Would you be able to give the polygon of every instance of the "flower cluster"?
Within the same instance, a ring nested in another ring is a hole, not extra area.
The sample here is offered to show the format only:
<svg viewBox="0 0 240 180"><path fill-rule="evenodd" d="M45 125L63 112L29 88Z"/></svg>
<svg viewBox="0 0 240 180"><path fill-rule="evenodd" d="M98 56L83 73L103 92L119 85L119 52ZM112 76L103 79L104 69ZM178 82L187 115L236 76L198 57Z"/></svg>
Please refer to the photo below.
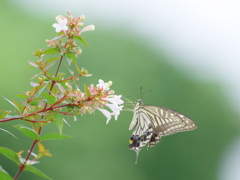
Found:
<svg viewBox="0 0 240 180"><path fill-rule="evenodd" d="M111 116L114 116L116 121L119 115L121 110L122 110L124 101L122 100L121 99L122 95L113 95L114 91L109 91L109 87L113 84L112 83L110 80L108 83L104 83L104 81L100 79L98 84L97 87L98 88L102 89L106 94L104 95L106 96L101 98L106 101L108 102L104 104L106 106L112 110L112 112L107 111L106 109L98 108L97 109L103 113L107 118L107 123L106 121L107 125L111 118Z"/></svg>
<svg viewBox="0 0 240 180"><path fill-rule="evenodd" d="M68 36L81 36L81 33L88 31L92 31L96 28L95 27L94 25L90 25L85 27L82 26L85 25L81 22L85 19L85 15L81 15L80 17L73 18L72 13L71 15L70 11L67 11L68 15L68 16L65 17L61 15L57 16L56 19L57 23L55 23L52 25L55 29L56 27L56 32L58 33L62 31L63 32Z"/></svg>
<svg viewBox="0 0 240 180"><path fill-rule="evenodd" d="M93 31L95 30L95 26L93 25L89 25L85 27L82 21L85 19L85 15L81 15L80 17L76 17L74 18L70 12L71 11L67 11L68 14L69 15L65 17L61 15L57 16L56 19L57 23L55 23L51 26L55 28L55 29L57 33L58 33L56 37L51 40L46 40L48 46L55 48L58 51L63 54L70 53L72 53L76 55L76 56L81 54L82 50L73 39L78 40L85 44L85 45L89 46L82 37L82 33L85 32L89 31ZM66 39L68 40L64 43L62 39L64 37L68 38Z"/></svg>
<svg viewBox="0 0 240 180"><path fill-rule="evenodd" d="M71 85L67 84L69 88L67 92L68 94L69 100L73 103L70 105L79 107L80 112L82 115L88 112L89 113L91 114L93 112L97 109L103 113L107 118L107 123L109 122L112 116L114 116L116 121L123 107L123 100L121 100L122 95L114 95L114 91L109 89L112 84L111 80L107 83L104 83L104 81L100 79L98 84L95 87L93 84L88 87L86 93L84 93L78 89L74 90L73 90ZM109 112L108 110L104 109L102 109L106 106L113 112Z"/></svg>

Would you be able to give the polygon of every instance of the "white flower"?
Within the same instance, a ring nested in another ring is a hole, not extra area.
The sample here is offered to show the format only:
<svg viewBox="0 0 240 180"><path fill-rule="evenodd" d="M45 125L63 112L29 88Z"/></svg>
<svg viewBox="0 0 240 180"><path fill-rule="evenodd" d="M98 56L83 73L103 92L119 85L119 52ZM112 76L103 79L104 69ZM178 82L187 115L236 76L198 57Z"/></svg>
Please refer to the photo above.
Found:
<svg viewBox="0 0 240 180"><path fill-rule="evenodd" d="M81 30L81 33L88 31L94 31L95 30L95 26L93 25L89 25L85 27Z"/></svg>
<svg viewBox="0 0 240 180"><path fill-rule="evenodd" d="M112 85L112 81L107 82L109 83L103 83L105 82L101 79L99 79L99 84L96 85L96 86L101 88L105 91L107 91L111 88L108 88Z"/></svg>
<svg viewBox="0 0 240 180"><path fill-rule="evenodd" d="M107 106L114 112L112 113L115 117L115 120L117 120L118 116L119 115L121 110L122 110L123 106L119 106L116 104L106 104L106 106Z"/></svg>
<svg viewBox="0 0 240 180"><path fill-rule="evenodd" d="M122 95L113 95L113 98L103 98L106 100L114 104L123 104L124 102L125 101L121 100ZM110 95L109 97L111 97Z"/></svg>
<svg viewBox="0 0 240 180"><path fill-rule="evenodd" d="M68 21L66 18L62 18L59 16L57 17L56 18L56 19L58 23L55 23L51 26L57 29L56 30L57 33L63 30L64 31L68 30L68 29L67 25Z"/></svg>
<svg viewBox="0 0 240 180"><path fill-rule="evenodd" d="M111 116L115 116L115 120L117 120L117 119L120 114L121 109L122 111L123 106L124 105L120 106L119 105L124 103L124 101L120 99L123 96L121 95L113 95L109 97L113 97L111 98L103 98L106 100L112 103L113 104L108 103L105 105L111 109L112 113L111 113L108 111L104 109L98 108L98 110L100 110L107 118L107 125L111 118Z"/></svg>
<svg viewBox="0 0 240 180"><path fill-rule="evenodd" d="M26 159L22 158L21 153L24 151L20 151L22 152L17 153L20 161L22 165L23 164L25 163L27 165L32 165L38 163L39 163L39 161L27 160L26 162ZM37 157L37 155L35 153L31 152L31 155L35 157L36 159ZM29 154L29 151L28 152Z"/></svg>
<svg viewBox="0 0 240 180"><path fill-rule="evenodd" d="M27 161L23 158L21 156L20 161L23 165L25 161L26 161L26 165L31 165L39 163L39 161L37 161L27 160Z"/></svg>
<svg viewBox="0 0 240 180"><path fill-rule="evenodd" d="M106 110L101 108L96 108L103 113L106 117L107 119L106 124L108 124L109 120L110 122L111 117L113 114Z"/></svg>
<svg viewBox="0 0 240 180"><path fill-rule="evenodd" d="M20 161L23 165L25 162L26 160L26 166L27 165L32 165L38 163L39 163L39 161L27 160L27 162L26 159L22 158L20 154L19 156ZM31 155L33 155L36 159L37 155L36 154L32 152Z"/></svg>

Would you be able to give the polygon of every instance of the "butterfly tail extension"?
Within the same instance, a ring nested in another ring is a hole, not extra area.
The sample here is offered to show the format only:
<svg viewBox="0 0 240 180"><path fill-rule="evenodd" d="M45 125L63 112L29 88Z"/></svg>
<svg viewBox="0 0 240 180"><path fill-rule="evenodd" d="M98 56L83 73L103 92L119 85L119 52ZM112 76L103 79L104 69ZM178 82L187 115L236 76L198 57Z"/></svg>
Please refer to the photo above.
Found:
<svg viewBox="0 0 240 180"><path fill-rule="evenodd" d="M136 159L135 164L137 164L139 153L141 151L137 151L139 152L136 152Z"/></svg>

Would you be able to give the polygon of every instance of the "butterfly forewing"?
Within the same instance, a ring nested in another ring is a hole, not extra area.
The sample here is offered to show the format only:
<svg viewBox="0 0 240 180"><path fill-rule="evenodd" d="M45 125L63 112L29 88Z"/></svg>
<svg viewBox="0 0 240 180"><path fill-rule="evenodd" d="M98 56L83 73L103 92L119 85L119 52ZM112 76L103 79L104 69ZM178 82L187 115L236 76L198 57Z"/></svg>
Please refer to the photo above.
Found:
<svg viewBox="0 0 240 180"><path fill-rule="evenodd" d="M157 106L147 105L143 105L141 109L141 111L145 111L148 115L149 119L150 120L153 127L155 133L161 136L164 136L172 134L179 132L192 130L196 128L196 124L188 117L176 111L166 108Z"/></svg>
<svg viewBox="0 0 240 180"><path fill-rule="evenodd" d="M135 129L130 139L130 143L129 148L133 150L137 153L137 159L139 153L143 146L145 146L148 142L148 148L155 146L161 140L161 136L165 136L179 132L192 130L197 127L195 123L188 117L176 111L166 108L158 106L148 105L142 105L142 101L139 100L133 111L134 111L134 115L131 124L130 122L129 130Z"/></svg>

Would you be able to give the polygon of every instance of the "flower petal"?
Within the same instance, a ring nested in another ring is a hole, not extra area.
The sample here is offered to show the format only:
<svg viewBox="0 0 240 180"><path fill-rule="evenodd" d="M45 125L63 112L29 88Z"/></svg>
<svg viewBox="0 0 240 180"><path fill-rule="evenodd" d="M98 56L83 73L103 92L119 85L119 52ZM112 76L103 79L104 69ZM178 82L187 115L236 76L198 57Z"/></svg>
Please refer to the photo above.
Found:
<svg viewBox="0 0 240 180"><path fill-rule="evenodd" d="M96 108L103 113L103 114L107 119L106 125L107 123L108 125L109 120L110 122L111 116L112 114L108 111L104 109L100 108Z"/></svg>

